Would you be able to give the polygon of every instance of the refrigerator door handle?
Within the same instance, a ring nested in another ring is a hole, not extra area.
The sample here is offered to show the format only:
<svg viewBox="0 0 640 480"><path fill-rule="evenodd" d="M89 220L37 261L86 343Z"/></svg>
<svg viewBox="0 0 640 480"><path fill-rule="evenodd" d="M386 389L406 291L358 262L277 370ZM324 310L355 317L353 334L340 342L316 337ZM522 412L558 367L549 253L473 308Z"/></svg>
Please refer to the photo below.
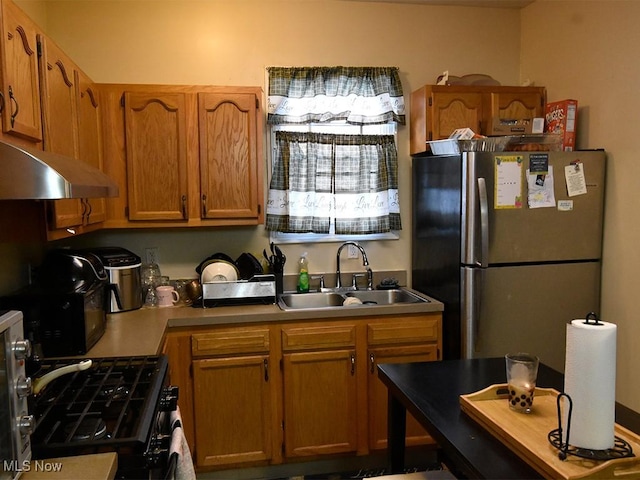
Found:
<svg viewBox="0 0 640 480"><path fill-rule="evenodd" d="M489 211L488 198L485 179L480 176L477 180L478 186L480 221L480 233L481 247L480 251L481 255L479 266L485 268L488 266L489 249Z"/></svg>
<svg viewBox="0 0 640 480"><path fill-rule="evenodd" d="M480 340L480 322L482 306L482 292L485 274L486 270L478 268L463 267L461 270L462 295L461 310L461 338L462 358L476 358L481 349Z"/></svg>

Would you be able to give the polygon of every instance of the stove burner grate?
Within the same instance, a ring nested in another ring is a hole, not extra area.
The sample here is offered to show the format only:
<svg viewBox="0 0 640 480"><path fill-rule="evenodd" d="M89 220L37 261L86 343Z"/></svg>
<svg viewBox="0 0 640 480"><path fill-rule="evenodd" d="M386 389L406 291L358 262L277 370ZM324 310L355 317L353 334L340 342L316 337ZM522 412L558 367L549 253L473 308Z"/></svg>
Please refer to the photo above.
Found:
<svg viewBox="0 0 640 480"><path fill-rule="evenodd" d="M149 438L168 370L166 356L139 357L95 359L92 366L88 369L59 377L52 382L34 399L33 412L36 418L36 427L31 437L34 458L45 458L82 453L91 453L87 449L92 448L96 451L110 451L123 448L130 449L144 448ZM69 363L70 360L51 360L41 363L41 368L34 376L40 376Z"/></svg>
<svg viewBox="0 0 640 480"><path fill-rule="evenodd" d="M67 424L64 429L64 432L69 442L82 442L103 439L107 434L107 427L105 422L100 418L84 418L79 422L75 422Z"/></svg>

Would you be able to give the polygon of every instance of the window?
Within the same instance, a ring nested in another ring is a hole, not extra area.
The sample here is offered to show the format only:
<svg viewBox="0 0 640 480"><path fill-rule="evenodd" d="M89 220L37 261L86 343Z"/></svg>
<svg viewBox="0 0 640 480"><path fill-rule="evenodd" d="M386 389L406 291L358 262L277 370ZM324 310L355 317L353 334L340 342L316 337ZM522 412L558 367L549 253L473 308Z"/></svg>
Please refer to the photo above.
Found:
<svg viewBox="0 0 640 480"><path fill-rule="evenodd" d="M398 197L396 133L396 123L404 123L404 104L397 69L392 67L318 67L314 68L269 68L269 122L272 127L272 168L266 219L266 227L280 242L303 236L305 241L333 240L347 238L384 238L401 227Z"/></svg>

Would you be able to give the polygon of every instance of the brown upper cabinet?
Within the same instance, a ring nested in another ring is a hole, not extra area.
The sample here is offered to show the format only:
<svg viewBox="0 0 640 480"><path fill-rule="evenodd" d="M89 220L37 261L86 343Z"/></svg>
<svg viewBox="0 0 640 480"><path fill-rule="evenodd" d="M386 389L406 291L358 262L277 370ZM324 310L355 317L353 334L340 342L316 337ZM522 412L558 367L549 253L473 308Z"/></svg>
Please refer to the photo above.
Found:
<svg viewBox="0 0 640 480"><path fill-rule="evenodd" d="M208 219L240 218L251 219L259 218L261 205L258 198L258 171L263 165L258 159L258 143L259 139L257 127L259 107L259 98L253 93L198 93L198 99L202 217Z"/></svg>
<svg viewBox="0 0 640 480"><path fill-rule="evenodd" d="M187 175L186 112L185 94L179 93L153 94L126 92L124 96L128 192L129 197L128 210L130 220L187 220L189 216L187 204L188 192Z"/></svg>
<svg viewBox="0 0 640 480"><path fill-rule="evenodd" d="M2 128L3 132L19 136L30 141L41 142L43 137L42 133L38 65L37 39L38 29L37 25L12 2L4 0L2 4L2 36L0 40L2 84L2 96L0 100L2 111Z"/></svg>
<svg viewBox="0 0 640 480"><path fill-rule="evenodd" d="M39 36L41 105L43 116L44 150L81 160L102 171L102 149L99 104L93 83L54 42L42 35ZM58 239L76 233L83 233L99 227L106 217L106 205L103 198L58 200L47 202L48 213L47 218L48 227L47 234L48 239Z"/></svg>
<svg viewBox="0 0 640 480"><path fill-rule="evenodd" d="M411 93L410 114L410 154L418 154L428 150L427 141L445 139L457 128L469 128L482 135L492 135L492 123L494 119L523 119L543 116L546 99L546 89L541 87L483 86L466 86L426 85Z"/></svg>
<svg viewBox="0 0 640 480"><path fill-rule="evenodd" d="M261 104L262 90L258 87L162 86L156 85L102 85L102 90L108 105L103 129L113 136L106 145L107 173L117 180L126 195L108 201L108 226L112 228L248 225L257 225L263 221L263 117ZM117 138L118 132L122 132L123 138ZM124 152L116 147L123 144Z"/></svg>
<svg viewBox="0 0 640 480"><path fill-rule="evenodd" d="M101 102L98 96L96 85L90 78L79 69L76 69L75 75L77 108L78 134L78 145L79 159L99 170L104 171L101 113ZM84 225L95 225L103 222L106 218L106 198L92 198L84 200L86 206L83 221Z"/></svg>

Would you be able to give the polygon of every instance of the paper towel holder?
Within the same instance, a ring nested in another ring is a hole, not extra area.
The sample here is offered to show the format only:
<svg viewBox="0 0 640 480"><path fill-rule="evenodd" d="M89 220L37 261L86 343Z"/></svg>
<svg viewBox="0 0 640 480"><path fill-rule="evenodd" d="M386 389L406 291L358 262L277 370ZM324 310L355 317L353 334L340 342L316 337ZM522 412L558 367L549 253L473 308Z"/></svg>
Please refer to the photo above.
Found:
<svg viewBox="0 0 640 480"><path fill-rule="evenodd" d="M585 317L585 321L581 323L588 325L600 326L604 325L604 324L600 322L600 320L595 312L592 312L594 311L588 313ZM590 322L590 319L594 320L592 321L594 322Z"/></svg>
<svg viewBox="0 0 640 480"><path fill-rule="evenodd" d="M566 460L567 456L571 455L592 460L607 460L631 457L635 456L631 446L626 440L614 435L614 447L603 450L598 450L572 446L570 443L570 431L573 403L570 396L564 392L559 394L556 400L557 406L558 428L549 432L548 439L552 446L559 450L558 457L561 460ZM562 398L566 398L568 403L568 409L566 435L566 442L563 442L562 413L561 408Z"/></svg>

